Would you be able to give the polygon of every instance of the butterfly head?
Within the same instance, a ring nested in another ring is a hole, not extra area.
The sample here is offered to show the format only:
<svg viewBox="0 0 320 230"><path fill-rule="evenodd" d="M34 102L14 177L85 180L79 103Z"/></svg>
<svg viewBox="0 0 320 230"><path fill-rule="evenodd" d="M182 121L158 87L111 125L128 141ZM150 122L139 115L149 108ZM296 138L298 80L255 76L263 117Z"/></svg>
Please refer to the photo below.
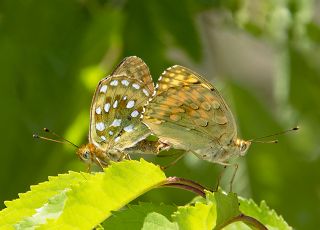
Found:
<svg viewBox="0 0 320 230"><path fill-rule="evenodd" d="M94 153L96 150L95 146L94 145L89 143L90 144L83 145L78 149L76 153L82 161L83 161L88 164L90 164L94 162Z"/></svg>
<svg viewBox="0 0 320 230"><path fill-rule="evenodd" d="M249 148L251 144L251 141L247 141L239 139L237 139L235 143L236 146L238 150L240 156L244 156Z"/></svg>
<svg viewBox="0 0 320 230"><path fill-rule="evenodd" d="M98 165L103 166L107 165L108 164L101 160L100 159L103 154L104 153L93 144L92 143L88 143L79 147L76 153L82 161L89 165L93 164L94 163Z"/></svg>

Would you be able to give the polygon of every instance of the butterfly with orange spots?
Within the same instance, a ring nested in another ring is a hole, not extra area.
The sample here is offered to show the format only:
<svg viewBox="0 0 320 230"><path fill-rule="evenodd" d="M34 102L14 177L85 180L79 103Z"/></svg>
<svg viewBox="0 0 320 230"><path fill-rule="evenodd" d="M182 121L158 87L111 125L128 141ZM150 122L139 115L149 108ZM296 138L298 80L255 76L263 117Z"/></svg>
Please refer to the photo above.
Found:
<svg viewBox="0 0 320 230"><path fill-rule="evenodd" d="M242 140L237 137L237 130L235 121L231 112L228 106L215 87L206 80L196 73L182 66L176 65L165 70L159 79L156 89L156 93L145 108L143 116L143 121L158 138L162 142L176 149L182 149L193 153L201 159L224 165L228 165L228 160L234 156L244 155L252 142Z"/></svg>

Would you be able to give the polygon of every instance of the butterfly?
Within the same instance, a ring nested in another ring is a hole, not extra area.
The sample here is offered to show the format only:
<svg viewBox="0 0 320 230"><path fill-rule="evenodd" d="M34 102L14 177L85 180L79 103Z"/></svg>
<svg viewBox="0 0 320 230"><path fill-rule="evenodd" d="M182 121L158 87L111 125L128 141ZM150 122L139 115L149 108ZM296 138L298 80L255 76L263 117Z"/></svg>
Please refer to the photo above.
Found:
<svg viewBox="0 0 320 230"><path fill-rule="evenodd" d="M129 153L140 151L144 152L148 151L155 152L157 147L156 143L145 140L151 133L147 126L141 122L140 117L145 105L154 92L154 84L147 66L141 59L135 56L131 56L124 59L110 75L100 81L95 91L92 101L90 111L89 143L78 148L77 153L81 160L87 163L89 168L94 163L102 167L109 165L110 161L120 161L124 159L130 159Z"/></svg>
<svg viewBox="0 0 320 230"><path fill-rule="evenodd" d="M227 162L233 157L245 155L252 141L246 141L238 138L235 120L230 109L216 88L205 79L198 74L183 66L175 65L165 70L160 77L156 86L156 93L150 100L144 111L142 120L159 139L159 141L176 149L181 149L187 152L191 152L201 159L212 162L224 165L229 165Z"/></svg>

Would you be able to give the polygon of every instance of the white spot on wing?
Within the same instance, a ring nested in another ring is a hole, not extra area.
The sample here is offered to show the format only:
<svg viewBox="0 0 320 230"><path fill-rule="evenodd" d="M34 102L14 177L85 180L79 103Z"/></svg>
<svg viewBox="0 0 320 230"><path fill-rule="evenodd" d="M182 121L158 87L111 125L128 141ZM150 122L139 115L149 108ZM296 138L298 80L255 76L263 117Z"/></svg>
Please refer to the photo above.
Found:
<svg viewBox="0 0 320 230"><path fill-rule="evenodd" d="M113 131L109 131L109 135L112 136L113 135Z"/></svg>
<svg viewBox="0 0 320 230"><path fill-rule="evenodd" d="M127 98L127 96L125 96L124 95L123 100L126 100Z"/></svg>
<svg viewBox="0 0 320 230"><path fill-rule="evenodd" d="M96 129L99 131L103 131L105 128L105 126L103 122L100 122L96 123Z"/></svg>
<svg viewBox="0 0 320 230"><path fill-rule="evenodd" d="M106 141L106 137L105 136L101 136L101 139L104 141Z"/></svg>
<svg viewBox="0 0 320 230"><path fill-rule="evenodd" d="M110 103L106 103L104 107L105 112L107 112L108 114L110 107Z"/></svg>
<svg viewBox="0 0 320 230"><path fill-rule="evenodd" d="M128 102L126 106L126 108L133 108L135 104L135 101L131 100L129 101Z"/></svg>
<svg viewBox="0 0 320 230"><path fill-rule="evenodd" d="M95 111L97 115L98 114L101 114L101 108L99 107L97 107Z"/></svg>
<svg viewBox="0 0 320 230"><path fill-rule="evenodd" d="M101 94L102 93L106 93L107 89L107 85L103 85L100 89Z"/></svg>
<svg viewBox="0 0 320 230"><path fill-rule="evenodd" d="M131 85L133 86L132 87L136 89L140 89L140 85L139 85L135 83Z"/></svg>
<svg viewBox="0 0 320 230"><path fill-rule="evenodd" d="M143 89L143 93L148 97L149 95L148 91L145 89Z"/></svg>
<svg viewBox="0 0 320 230"><path fill-rule="evenodd" d="M113 86L117 86L118 84L118 80L114 80L110 82L110 85Z"/></svg>
<svg viewBox="0 0 320 230"><path fill-rule="evenodd" d="M112 126L117 127L121 125L121 119L114 119L114 120L110 126Z"/></svg>
<svg viewBox="0 0 320 230"><path fill-rule="evenodd" d="M114 141L117 142L120 140L120 136L116 137Z"/></svg>
<svg viewBox="0 0 320 230"><path fill-rule="evenodd" d="M113 105L113 108L117 108L118 104L118 101L116 99Z"/></svg>
<svg viewBox="0 0 320 230"><path fill-rule="evenodd" d="M123 80L121 81L122 85L127 86L129 85L129 81L125 80Z"/></svg>
<svg viewBox="0 0 320 230"><path fill-rule="evenodd" d="M137 117L139 114L140 113L136 110L135 110L131 113L131 117Z"/></svg>
<svg viewBox="0 0 320 230"><path fill-rule="evenodd" d="M129 125L125 127L124 126L124 131L129 132L133 131L134 125L130 124L132 125Z"/></svg>

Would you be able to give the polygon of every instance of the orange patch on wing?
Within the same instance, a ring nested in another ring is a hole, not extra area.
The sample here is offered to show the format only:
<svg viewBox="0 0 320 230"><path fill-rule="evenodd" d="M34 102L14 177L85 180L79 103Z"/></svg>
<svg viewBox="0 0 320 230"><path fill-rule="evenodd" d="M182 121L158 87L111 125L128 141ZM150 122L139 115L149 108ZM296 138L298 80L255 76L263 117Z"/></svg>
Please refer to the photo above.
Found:
<svg viewBox="0 0 320 230"><path fill-rule="evenodd" d="M184 113L185 111L185 110L179 107L175 107L171 109L171 112L174 113Z"/></svg>
<svg viewBox="0 0 320 230"><path fill-rule="evenodd" d="M181 119L181 116L176 114L171 114L170 117L170 119L176 122L177 121Z"/></svg>
<svg viewBox="0 0 320 230"><path fill-rule="evenodd" d="M201 108L207 111L210 111L211 107L210 103L206 101L205 101L201 103Z"/></svg>
<svg viewBox="0 0 320 230"><path fill-rule="evenodd" d="M188 112L187 110L187 113L190 117L195 118L199 118L200 116L200 114L196 111L192 109L191 108Z"/></svg>
<svg viewBox="0 0 320 230"><path fill-rule="evenodd" d="M194 103L190 103L189 105L192 109L197 110L199 109L199 106L198 105Z"/></svg>
<svg viewBox="0 0 320 230"><path fill-rule="evenodd" d="M208 121L204 119L200 118L196 119L194 121L195 124L202 127L206 127L208 125Z"/></svg>
<svg viewBox="0 0 320 230"><path fill-rule="evenodd" d="M201 118L205 119L209 119L209 118L211 114L204 110L200 109L199 111L198 109L198 112Z"/></svg>

